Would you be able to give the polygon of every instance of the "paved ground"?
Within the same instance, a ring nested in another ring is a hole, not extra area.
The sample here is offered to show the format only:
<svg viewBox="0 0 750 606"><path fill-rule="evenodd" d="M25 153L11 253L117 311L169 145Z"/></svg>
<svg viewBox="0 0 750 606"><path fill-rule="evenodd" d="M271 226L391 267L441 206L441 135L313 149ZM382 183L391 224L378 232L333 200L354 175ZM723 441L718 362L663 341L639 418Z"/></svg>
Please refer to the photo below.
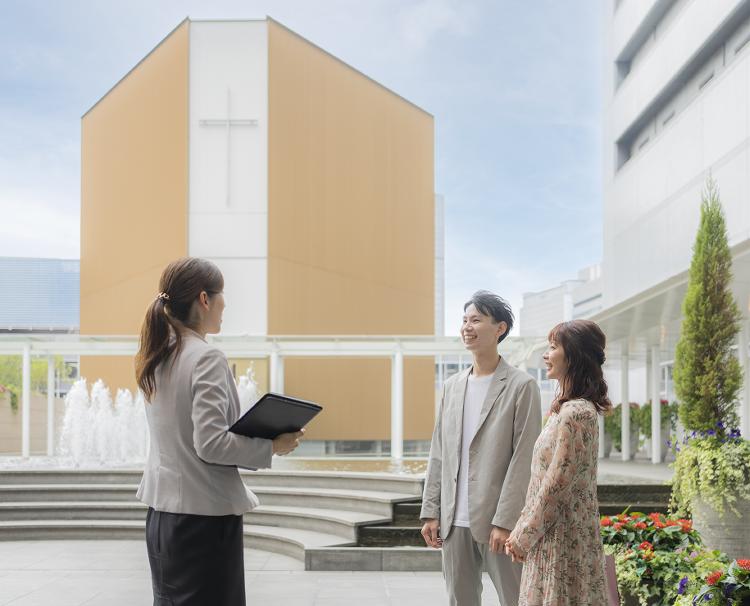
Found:
<svg viewBox="0 0 750 606"><path fill-rule="evenodd" d="M624 484L633 483L637 484L648 483L664 483L672 479L673 472L669 463L654 464L644 457L637 457L634 461L624 462L616 458L620 454L613 454L610 458L598 460L598 483L603 484Z"/></svg>
<svg viewBox="0 0 750 606"><path fill-rule="evenodd" d="M152 603L150 576L144 543L140 541L44 541L0 542L0 606L145 606ZM418 606L424 604L436 605L447 604L442 576L438 573L318 572L305 572L301 562L287 557L254 550L245 550L247 603L251 605L308 606ZM497 596L485 574L484 605L498 605Z"/></svg>

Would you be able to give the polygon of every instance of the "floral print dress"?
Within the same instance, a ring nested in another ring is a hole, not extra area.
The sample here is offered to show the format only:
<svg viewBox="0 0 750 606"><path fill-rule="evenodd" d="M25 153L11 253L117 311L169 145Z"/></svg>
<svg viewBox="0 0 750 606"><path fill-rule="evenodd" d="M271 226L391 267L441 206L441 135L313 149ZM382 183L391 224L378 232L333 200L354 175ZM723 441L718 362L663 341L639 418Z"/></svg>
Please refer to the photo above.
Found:
<svg viewBox="0 0 750 606"><path fill-rule="evenodd" d="M552 414L534 446L531 475L524 509L510 537L515 552L526 555L521 584L519 606L603 606L608 604L605 580L603 547L600 535L597 493L598 426L596 409L592 403L585 400L573 400L563 404L559 414Z"/></svg>

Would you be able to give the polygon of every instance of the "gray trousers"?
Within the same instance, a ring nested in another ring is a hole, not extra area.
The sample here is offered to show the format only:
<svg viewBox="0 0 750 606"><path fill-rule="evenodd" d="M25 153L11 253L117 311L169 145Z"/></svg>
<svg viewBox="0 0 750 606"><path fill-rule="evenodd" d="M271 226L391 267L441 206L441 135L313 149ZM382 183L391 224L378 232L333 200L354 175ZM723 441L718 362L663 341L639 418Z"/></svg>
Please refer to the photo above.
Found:
<svg viewBox="0 0 750 606"><path fill-rule="evenodd" d="M442 545L442 557L443 573L446 583L450 606L481 606L482 580L482 572L486 569L498 594L501 606L517 606L522 572L522 563L513 563L509 555L492 553L487 543L477 543L473 538L469 528L454 526Z"/></svg>

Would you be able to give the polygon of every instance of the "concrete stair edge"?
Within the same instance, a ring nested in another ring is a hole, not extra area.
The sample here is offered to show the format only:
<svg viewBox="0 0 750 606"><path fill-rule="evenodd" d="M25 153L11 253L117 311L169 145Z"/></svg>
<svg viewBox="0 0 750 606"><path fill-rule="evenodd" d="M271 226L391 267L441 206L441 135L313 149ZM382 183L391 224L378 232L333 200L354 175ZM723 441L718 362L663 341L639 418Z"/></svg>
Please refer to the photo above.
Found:
<svg viewBox="0 0 750 606"><path fill-rule="evenodd" d="M321 571L345 570L354 571L391 571L395 572L416 571L440 571L442 567L442 556L439 550L423 547L319 547L305 550L305 570Z"/></svg>

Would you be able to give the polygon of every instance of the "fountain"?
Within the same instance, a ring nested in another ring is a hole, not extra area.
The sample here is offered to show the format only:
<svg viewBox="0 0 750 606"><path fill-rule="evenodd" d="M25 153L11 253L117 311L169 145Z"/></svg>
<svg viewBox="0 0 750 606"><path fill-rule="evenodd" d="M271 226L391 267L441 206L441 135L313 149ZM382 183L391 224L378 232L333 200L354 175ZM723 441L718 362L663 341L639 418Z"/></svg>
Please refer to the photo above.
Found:
<svg viewBox="0 0 750 606"><path fill-rule="evenodd" d="M148 454L148 430L145 412L145 399L139 390L135 396L129 389L118 389L113 402L109 388L101 380L97 380L89 390L86 379L82 378L74 383L65 399L65 411L60 430L57 437L54 457L33 456L34 468L141 468ZM240 377L237 386L242 414L246 412L259 398L259 393L252 366ZM2 460L2 468L28 467L30 460L19 457L9 457Z"/></svg>
<svg viewBox="0 0 750 606"><path fill-rule="evenodd" d="M65 415L55 452L61 464L71 464L76 467L85 466L123 466L140 465L144 462L147 452L147 429L143 397L140 391L135 399L128 389L118 389L114 403L109 390L101 379L95 382L89 395L86 379L79 379L72 387L65 400Z"/></svg>

